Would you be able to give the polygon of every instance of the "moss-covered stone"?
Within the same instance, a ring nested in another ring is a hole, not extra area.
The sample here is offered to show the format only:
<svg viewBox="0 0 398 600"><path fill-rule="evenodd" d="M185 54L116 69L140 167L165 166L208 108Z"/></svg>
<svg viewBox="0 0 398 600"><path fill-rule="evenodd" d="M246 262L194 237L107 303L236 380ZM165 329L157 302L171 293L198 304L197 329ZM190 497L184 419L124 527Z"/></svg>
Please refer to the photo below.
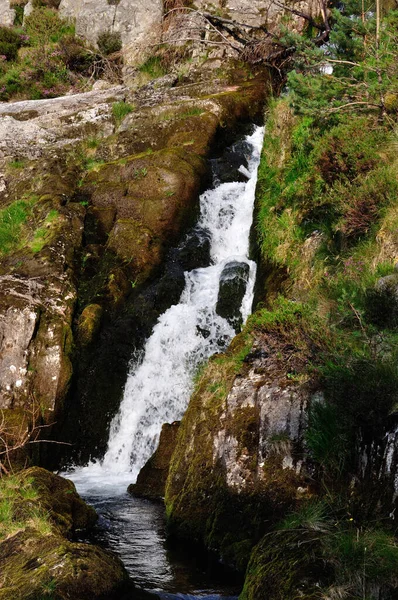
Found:
<svg viewBox="0 0 398 600"><path fill-rule="evenodd" d="M170 461L176 445L176 438L180 423L176 422L170 424L163 424L157 449L140 471L135 484L131 484L128 488L128 492L133 496L142 497L153 499L160 499L164 497L165 487L170 465Z"/></svg>
<svg viewBox="0 0 398 600"><path fill-rule="evenodd" d="M300 331L300 319L293 316L291 321L283 325L275 323L264 324L262 332L256 322L251 322L243 333L238 336L226 354L212 358L200 379L182 421L171 463L166 489L166 507L170 530L185 538L192 538L219 552L224 559L244 571L252 547L287 510L309 494L309 483L305 470L302 430L305 419L305 408L314 391L307 371L308 360L317 346L316 338ZM288 369L292 369L296 375L292 378Z"/></svg>
<svg viewBox="0 0 398 600"><path fill-rule="evenodd" d="M117 591L128 577L118 559L95 546L70 542L59 535L51 533L43 536L29 529L15 534L0 544L0 561L2 584L0 595L0 600L41 600L48 597L58 600L68 600L75 598L81 600L96 600L105 597L117 597Z"/></svg>
<svg viewBox="0 0 398 600"><path fill-rule="evenodd" d="M298 536L293 532L280 531L264 537L252 552L246 574L244 588L238 600L292 600L292 598L302 598L306 600L315 600L321 598L321 594L316 584L320 572L325 577L326 573L319 558L315 559L317 546L316 535Z"/></svg>
<svg viewBox="0 0 398 600"><path fill-rule="evenodd" d="M1 526L0 557L0 569L1 575L0 596L1 600L8 600L12 598L16 600L51 598L55 600L67 600L74 598L91 600L115 593L128 576L118 558L92 545L74 542L69 539L79 530L89 528L95 523L97 516L93 508L87 505L78 495L72 482L37 467L20 472L9 481L2 480L2 506L7 508L7 521Z"/></svg>
<svg viewBox="0 0 398 600"><path fill-rule="evenodd" d="M87 529L93 526L97 520L97 516L95 510L84 502L77 493L74 483L69 480L54 474L42 468L36 467L32 467L21 472L19 476L22 482L30 480L34 489L38 491L38 503L47 510L51 521L62 534L70 536L78 530Z"/></svg>
<svg viewBox="0 0 398 600"><path fill-rule="evenodd" d="M91 304L86 306L80 315L77 327L77 335L79 343L84 346L93 342L100 328L103 309L99 304Z"/></svg>

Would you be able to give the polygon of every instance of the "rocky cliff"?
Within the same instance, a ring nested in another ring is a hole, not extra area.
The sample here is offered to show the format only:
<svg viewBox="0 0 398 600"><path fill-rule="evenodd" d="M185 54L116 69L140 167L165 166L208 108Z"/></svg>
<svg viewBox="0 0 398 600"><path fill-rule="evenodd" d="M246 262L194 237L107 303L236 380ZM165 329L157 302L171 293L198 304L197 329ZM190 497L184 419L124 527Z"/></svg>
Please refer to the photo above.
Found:
<svg viewBox="0 0 398 600"><path fill-rule="evenodd" d="M160 266L168 249L192 221L200 188L206 177L206 159L222 123L232 128L239 119L251 118L260 113L266 86L263 78L244 81L245 73L231 70L231 84L212 76L211 81L179 85L175 78L169 77L134 92L123 86L50 100L4 104L0 109L3 138L1 169L4 240L1 250L2 321L1 326L1 406L7 416L5 431L11 446L26 442L29 429L38 434L38 426L56 423L62 440L85 439L86 456L105 442L110 413L116 409L128 362L135 347L158 314L154 306L151 312L139 300L135 310L131 305ZM94 427L80 436L80 424L84 429L90 421ZM123 319L121 309L128 299L130 306ZM67 433L63 428L63 416L68 413ZM116 336L109 344L110 331L116 332ZM146 321L139 313L147 310ZM123 346L117 331L123 334Z"/></svg>

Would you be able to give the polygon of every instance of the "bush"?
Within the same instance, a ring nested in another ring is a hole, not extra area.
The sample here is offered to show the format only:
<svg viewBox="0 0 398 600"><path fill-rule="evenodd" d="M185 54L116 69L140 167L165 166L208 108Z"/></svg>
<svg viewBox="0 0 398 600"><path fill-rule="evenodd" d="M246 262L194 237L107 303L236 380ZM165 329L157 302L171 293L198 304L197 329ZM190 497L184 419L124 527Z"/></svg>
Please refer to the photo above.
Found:
<svg viewBox="0 0 398 600"><path fill-rule="evenodd" d="M308 414L308 427L306 431L305 438L307 446L312 458L329 474L338 475L344 470L347 461L348 433L342 425L341 419L338 411L336 407L329 404L317 401L313 403L310 408Z"/></svg>
<svg viewBox="0 0 398 600"><path fill-rule="evenodd" d="M61 0L33 0L32 2L33 8L40 8L44 7L54 9L58 9L60 4Z"/></svg>
<svg viewBox="0 0 398 600"><path fill-rule="evenodd" d="M22 39L20 34L13 30L7 27L0 26L0 55L5 56L8 61L15 60L17 56L18 50L22 44Z"/></svg>
<svg viewBox="0 0 398 600"><path fill-rule="evenodd" d="M58 42L64 35L74 35L74 26L65 19L61 19L58 14L54 9L44 8L35 8L29 16L25 20L25 28L26 32L30 37L32 45L42 45L51 42Z"/></svg>
<svg viewBox="0 0 398 600"><path fill-rule="evenodd" d="M58 42L58 46L62 60L66 67L73 72L89 76L94 63L98 57L96 53L88 51L83 41L73 35L67 35Z"/></svg>
<svg viewBox="0 0 398 600"><path fill-rule="evenodd" d="M119 52L122 48L122 44L121 37L120 33L107 31L100 34L97 39L97 44L100 51L103 55L108 56L114 53Z"/></svg>
<svg viewBox="0 0 398 600"><path fill-rule="evenodd" d="M330 361L320 370L325 394L325 402L314 403L310 408L306 440L308 448L314 460L320 464L328 475L339 476L356 466L356 444L359 436L366 443L383 436L386 421L398 402L398 364L395 357L383 360L374 358L359 358L348 364L343 356L338 360Z"/></svg>

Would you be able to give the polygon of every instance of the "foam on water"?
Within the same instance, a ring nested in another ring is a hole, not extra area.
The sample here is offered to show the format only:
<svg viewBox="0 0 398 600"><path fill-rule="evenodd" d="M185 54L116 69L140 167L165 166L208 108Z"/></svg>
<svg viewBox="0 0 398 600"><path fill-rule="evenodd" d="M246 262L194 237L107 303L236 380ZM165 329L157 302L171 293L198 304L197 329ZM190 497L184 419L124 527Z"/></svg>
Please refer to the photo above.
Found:
<svg viewBox="0 0 398 600"><path fill-rule="evenodd" d="M128 483L134 482L139 471L155 449L162 424L180 419L186 409L193 386L193 378L199 366L214 353L223 351L235 334L229 323L215 312L221 272L226 264L234 260L247 263L249 267L249 279L241 309L243 322L250 313L252 303L256 269L256 264L248 259L249 235L252 219L257 173L264 128L256 127L254 133L245 139L254 148L249 163L250 179L245 183L223 183L216 188L207 191L200 197L200 216L198 226L210 231L212 264L208 267L193 270L185 273L186 284L179 303L170 307L158 320L140 358L131 366L119 411L111 424L107 451L102 461L71 471L68 475L76 484L79 492L85 495L102 495L123 493Z"/></svg>

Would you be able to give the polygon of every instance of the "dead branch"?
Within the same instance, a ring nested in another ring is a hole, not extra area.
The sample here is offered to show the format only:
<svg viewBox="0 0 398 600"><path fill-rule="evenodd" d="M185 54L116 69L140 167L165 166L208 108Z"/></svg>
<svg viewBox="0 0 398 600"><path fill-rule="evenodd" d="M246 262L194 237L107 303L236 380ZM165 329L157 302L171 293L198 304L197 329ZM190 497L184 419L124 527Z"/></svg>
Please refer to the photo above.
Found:
<svg viewBox="0 0 398 600"><path fill-rule="evenodd" d="M204 26L211 28L211 32L220 37L222 41L197 36L187 33L187 27L186 23L181 24L182 36L177 25L175 35L169 39L167 43L183 43L189 41L197 42L201 44L220 46L225 46L240 54L243 59L253 64L263 64L281 70L295 53L297 48L293 45L287 45L281 41L281 37L271 31L264 25L250 25L182 5L172 8L164 14L164 23L174 14L194 14L200 18ZM320 0L323 23L318 23L308 14L286 5L279 0L273 0L277 6L305 20L312 26L318 30L319 34L314 41L315 45L320 46L328 40L331 29L328 18L328 12L326 0ZM188 27L188 31L199 32L200 27Z"/></svg>
<svg viewBox="0 0 398 600"><path fill-rule="evenodd" d="M41 411L41 407L35 400L34 396L30 395L30 408L25 412L23 421L17 426L8 426L3 409L1 410L0 431L0 478L3 475L9 475L13 470L13 459L18 451L26 450L29 445L47 443L71 446L71 443L55 440L40 438L41 431L54 425L56 423L40 424Z"/></svg>

